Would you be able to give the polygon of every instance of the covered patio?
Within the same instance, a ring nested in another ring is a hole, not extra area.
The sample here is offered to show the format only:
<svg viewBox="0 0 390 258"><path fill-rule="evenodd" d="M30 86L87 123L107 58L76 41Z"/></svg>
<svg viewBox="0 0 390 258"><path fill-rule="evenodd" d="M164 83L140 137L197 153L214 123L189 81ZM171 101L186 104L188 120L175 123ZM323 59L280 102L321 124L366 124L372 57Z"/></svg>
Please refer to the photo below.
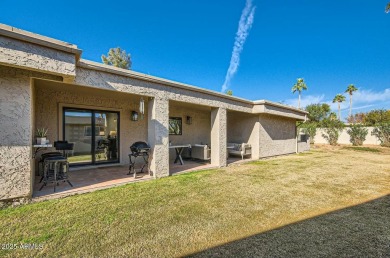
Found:
<svg viewBox="0 0 390 258"><path fill-rule="evenodd" d="M259 126L259 116L256 114L252 114L241 112L228 110L227 115L227 135L228 157L227 162L228 164L235 163L242 160L255 160L259 159L259 146L260 142L259 140L260 136L259 135L260 131ZM239 153L242 152L243 156ZM236 150L236 146L238 149Z"/></svg>
<svg viewBox="0 0 390 258"><path fill-rule="evenodd" d="M211 107L176 101L169 101L169 160L170 174L188 170L189 168L193 169L197 167L201 168L212 163L211 156ZM181 157L178 159L178 151Z"/></svg>
<svg viewBox="0 0 390 258"><path fill-rule="evenodd" d="M67 182L61 182L56 188L56 192L54 192L54 184L50 183L46 186L39 190L43 184L40 180L40 176L36 176L34 181L35 181L33 188L33 201L38 201L65 197L72 195L90 192L122 185L132 183L153 179L146 169L141 174L140 167L136 167L136 178L132 174L128 175L128 165L118 165L114 166L89 168L83 168L71 169L69 173L69 179L73 186L72 188ZM170 165L170 174L172 175L200 170L203 170L215 168L216 167L207 162L185 160L184 165L174 164Z"/></svg>
<svg viewBox="0 0 390 258"><path fill-rule="evenodd" d="M130 145L137 141L148 141L148 116L146 107L142 119L139 111L141 98L148 105L148 97L109 90L93 89L89 87L52 81L35 79L33 84L34 94L33 102L34 106L34 113L33 128L48 128L47 138L51 144L59 140L65 140L73 144L73 149L67 152L68 160L70 164L69 176L73 187L64 182L58 186L55 193L53 193L53 184L49 184L40 191L40 175L38 163L41 153L55 151L54 146L39 152L34 161L32 181L33 198L60 196L95 190L152 178L148 173L138 174L136 180L131 176L127 175L129 162ZM139 113L136 121L132 116L133 112ZM143 159L138 159L136 165L143 164Z"/></svg>
<svg viewBox="0 0 390 258"><path fill-rule="evenodd" d="M46 152L55 151L54 147L39 152L35 160L32 182L33 198L38 199L57 198L63 196L92 191L153 178L149 173L137 173L136 179L131 175L127 175L129 162L130 145L138 141L148 142L149 130L152 117L148 114L148 110L153 108L148 97L109 90L95 89L80 85L66 84L54 81L35 79L33 84L34 94L33 102L34 106L34 113L33 128L48 128L48 139L51 144L58 140L66 140L74 144L74 149L68 153L68 159L71 166L69 174L73 187L66 183L61 183L54 194L53 184L49 184L40 191L40 174L38 170L39 154ZM170 129L172 118L180 122L180 127L176 134L169 132L169 159L168 163L169 175L218 167L211 160L212 107L175 101L169 101L169 111ZM191 146L183 149L183 162L174 162L177 157L174 146L182 145ZM139 112L141 98L145 102L145 107L143 117ZM143 164L142 158L137 158L136 163L137 171ZM138 112L138 119L134 120L133 113ZM107 145L100 144L107 141Z"/></svg>

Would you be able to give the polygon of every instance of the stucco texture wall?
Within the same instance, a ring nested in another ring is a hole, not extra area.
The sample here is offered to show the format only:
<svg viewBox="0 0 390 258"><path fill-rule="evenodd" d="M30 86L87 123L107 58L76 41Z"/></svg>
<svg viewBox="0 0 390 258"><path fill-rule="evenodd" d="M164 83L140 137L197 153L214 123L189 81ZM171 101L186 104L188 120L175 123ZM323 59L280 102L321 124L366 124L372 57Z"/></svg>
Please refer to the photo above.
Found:
<svg viewBox="0 0 390 258"><path fill-rule="evenodd" d="M298 152L301 153L299 152L309 151L310 149L310 140L308 137L307 141L298 141Z"/></svg>
<svg viewBox="0 0 390 258"><path fill-rule="evenodd" d="M259 116L255 115L238 112L228 112L227 117L227 142L232 143L250 143L252 150L252 159L259 159Z"/></svg>
<svg viewBox="0 0 390 258"><path fill-rule="evenodd" d="M32 152L31 147L34 129L31 116L32 104L32 87L30 81L30 77L39 77L57 80L62 78L51 76L19 69L0 66L0 119L1 123L0 138L0 200L22 197L29 197L31 193L32 176L31 169L31 154Z"/></svg>
<svg viewBox="0 0 390 258"><path fill-rule="evenodd" d="M201 143L210 145L211 143L210 139L211 131L211 111L197 108L185 106L175 103L174 104L170 103L169 108L169 117L178 117L182 118L182 135L169 135L169 139L173 145L180 144L201 144ZM170 149L170 162L175 159L176 155L174 149ZM191 115L192 119L192 124L190 125L186 123L186 117ZM183 149L183 152L185 155L184 151L188 151Z"/></svg>
<svg viewBox="0 0 390 258"><path fill-rule="evenodd" d="M107 89L144 95L177 101L215 107L222 107L228 109L244 112L252 113L253 109L253 105L249 103L245 103L216 96L199 92L192 91L158 83L157 83L135 79L124 76L94 70L86 69L82 67L77 67L75 83L103 89Z"/></svg>
<svg viewBox="0 0 390 258"><path fill-rule="evenodd" d="M380 142L377 137L371 134L374 128L375 127L367 127L368 131L368 133L366 137L366 140L362 143L365 145L380 145ZM344 128L340 134L339 136L338 143L340 144L353 145L350 141L350 137L347 131L350 128ZM324 129L320 128L318 128L316 134L314 138L314 143L319 144L328 144L327 140L321 135L324 133Z"/></svg>
<svg viewBox="0 0 390 258"><path fill-rule="evenodd" d="M75 63L75 55L56 50L46 47L6 37L0 35L0 63L19 67L29 69L61 75L74 77L76 68Z"/></svg>
<svg viewBox="0 0 390 258"><path fill-rule="evenodd" d="M260 157L266 157L294 153L296 152L296 137L295 133L296 123L294 119L283 118L281 117L269 115L259 115L260 127Z"/></svg>
<svg viewBox="0 0 390 258"><path fill-rule="evenodd" d="M139 111L139 96L136 97L132 95L88 88L80 86L65 84L58 84L41 81L36 83L35 92L36 99L35 110L35 116L36 126L48 128L48 138L52 142L60 139L62 127L59 126L59 113L60 105L66 107L76 107L94 109L111 109L120 112L120 160L122 164L127 164L128 160L129 146L136 141L147 141L148 129L147 108L145 108L145 115L143 120L131 121L131 111ZM144 107L147 107L147 98L143 98L146 102Z"/></svg>

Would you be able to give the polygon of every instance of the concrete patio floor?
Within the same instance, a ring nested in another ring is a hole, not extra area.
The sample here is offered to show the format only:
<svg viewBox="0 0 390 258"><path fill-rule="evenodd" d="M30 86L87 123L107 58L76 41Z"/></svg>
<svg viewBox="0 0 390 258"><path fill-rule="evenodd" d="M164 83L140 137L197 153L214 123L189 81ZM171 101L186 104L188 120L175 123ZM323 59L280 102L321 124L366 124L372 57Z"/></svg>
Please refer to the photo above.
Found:
<svg viewBox="0 0 390 258"><path fill-rule="evenodd" d="M78 194L103 189L130 183L152 179L148 172L144 173L137 173L137 177L135 178L131 175L127 175L128 171L128 166L123 166L117 165L119 166L84 169L74 170L74 169L69 172L69 179L73 186L72 188L67 182L61 182L56 188L56 192L54 192L54 184L50 183L39 192L39 189L43 183L39 183L41 177L36 177L34 186L33 201L38 201L42 200L59 198L75 194Z"/></svg>
<svg viewBox="0 0 390 258"><path fill-rule="evenodd" d="M119 164L118 166L87 168L73 168L69 173L69 179L73 186L72 188L67 182L61 182L56 188L56 192L54 192L54 184L50 183L40 191L39 190L43 183L39 183L40 177L36 176L35 180L33 196L33 201L39 201L60 198L76 194L80 194L113 187L121 185L153 179L153 176L150 176L148 172L139 173L137 168L137 177L135 178L131 175L127 175L128 171L128 165L123 166ZM180 165L179 163L175 164L171 161L170 165L170 175L214 168L214 166L207 162L192 160L184 160L184 164Z"/></svg>

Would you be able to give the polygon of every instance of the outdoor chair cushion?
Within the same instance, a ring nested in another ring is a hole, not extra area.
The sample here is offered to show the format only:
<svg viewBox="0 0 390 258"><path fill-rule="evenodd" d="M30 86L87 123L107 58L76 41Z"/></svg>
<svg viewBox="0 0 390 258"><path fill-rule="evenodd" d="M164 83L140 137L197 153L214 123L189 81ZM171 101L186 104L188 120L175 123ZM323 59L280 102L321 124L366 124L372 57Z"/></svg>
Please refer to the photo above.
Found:
<svg viewBox="0 0 390 258"><path fill-rule="evenodd" d="M233 150L236 151L241 151L242 149L242 144L234 144L234 146Z"/></svg>
<svg viewBox="0 0 390 258"><path fill-rule="evenodd" d="M203 160L210 160L211 153L211 149L207 146L209 145L194 144L193 146L192 144L192 158Z"/></svg>
<svg viewBox="0 0 390 258"><path fill-rule="evenodd" d="M247 143L237 144L239 143L227 143L227 146L231 148L228 148L228 154L231 155L238 155L242 157L242 159L247 155L251 155L251 145Z"/></svg>

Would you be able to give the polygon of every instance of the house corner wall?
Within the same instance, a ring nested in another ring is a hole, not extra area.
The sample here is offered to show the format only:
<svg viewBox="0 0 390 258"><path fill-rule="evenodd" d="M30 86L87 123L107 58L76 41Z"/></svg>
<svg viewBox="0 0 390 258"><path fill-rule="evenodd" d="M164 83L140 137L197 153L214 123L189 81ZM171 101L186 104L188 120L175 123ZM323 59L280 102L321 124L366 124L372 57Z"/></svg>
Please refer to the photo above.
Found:
<svg viewBox="0 0 390 258"><path fill-rule="evenodd" d="M260 126L260 142L259 154L260 158L281 155L287 154L296 153L296 148L297 146L295 129L296 125L296 120L291 118L286 118L270 115L265 114L259 116Z"/></svg>
<svg viewBox="0 0 390 258"><path fill-rule="evenodd" d="M306 141L298 141L298 153L306 151L309 151L310 149L310 138L308 137Z"/></svg>
<svg viewBox="0 0 390 258"><path fill-rule="evenodd" d="M3 200L26 197L31 197L31 166L32 162L31 155L32 129L31 120L32 122L31 111L32 91L30 83L30 78L24 73L17 69L4 67L0 67L0 127L0 200Z"/></svg>

